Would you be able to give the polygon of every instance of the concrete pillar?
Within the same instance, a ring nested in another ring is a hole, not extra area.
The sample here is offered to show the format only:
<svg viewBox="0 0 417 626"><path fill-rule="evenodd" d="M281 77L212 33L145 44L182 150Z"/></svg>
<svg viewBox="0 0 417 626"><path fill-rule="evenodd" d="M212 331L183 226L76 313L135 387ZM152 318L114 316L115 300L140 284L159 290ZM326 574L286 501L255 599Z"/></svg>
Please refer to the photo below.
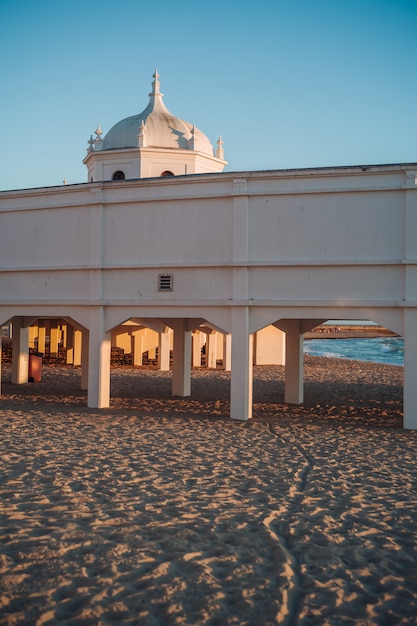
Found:
<svg viewBox="0 0 417 626"><path fill-rule="evenodd" d="M138 366L142 366L143 362L143 329L132 331L132 347L133 365Z"/></svg>
<svg viewBox="0 0 417 626"><path fill-rule="evenodd" d="M407 429L417 429L417 309L408 307L404 312L404 384L403 395L404 411L403 426ZM409 261L405 268L405 292L404 297L405 301L414 302L416 298L417 288L417 267L415 263L417 256L417 240L416 236L417 220L417 193L416 189L417 173L414 169L407 173L405 199L405 243L404 260Z"/></svg>
<svg viewBox="0 0 417 626"><path fill-rule="evenodd" d="M192 332L187 330L185 318L174 321L173 327L174 333L173 358L173 368L172 391L173 396L185 397L191 395L191 342Z"/></svg>
<svg viewBox="0 0 417 626"><path fill-rule="evenodd" d="M89 331L86 329L82 331L81 348L81 357L80 361L81 367L81 390L88 390L89 354Z"/></svg>
<svg viewBox="0 0 417 626"><path fill-rule="evenodd" d="M110 402L110 365L111 343L111 333L105 330L104 319L104 310L100 307L91 307L90 312L89 344L88 365L88 406L94 408L104 408L109 406Z"/></svg>
<svg viewBox="0 0 417 626"><path fill-rule="evenodd" d="M74 338L75 330L73 326L68 326L66 336L66 363L69 364L73 364L74 360Z"/></svg>
<svg viewBox="0 0 417 626"><path fill-rule="evenodd" d="M46 328L45 321L43 320L38 320L38 344L37 349L39 353L45 354L46 336Z"/></svg>
<svg viewBox="0 0 417 626"><path fill-rule="evenodd" d="M2 394L2 342L1 329L1 325L0 327L0 397Z"/></svg>
<svg viewBox="0 0 417 626"><path fill-rule="evenodd" d="M403 401L404 409L403 428L417 430L417 309L406 309L404 312L404 378Z"/></svg>
<svg viewBox="0 0 417 626"><path fill-rule="evenodd" d="M23 325L23 318L13 318L12 327L12 383L17 384L23 384L28 382L29 355L28 346L29 334L28 327Z"/></svg>
<svg viewBox="0 0 417 626"><path fill-rule="evenodd" d="M159 370L164 371L169 371L170 367L170 329L166 328L164 332L159 332L158 365Z"/></svg>
<svg viewBox="0 0 417 626"><path fill-rule="evenodd" d="M207 361L206 363L208 368L216 369L217 365L217 333L214 331L207 333L206 338L207 336L206 343L206 357Z"/></svg>
<svg viewBox="0 0 417 626"><path fill-rule="evenodd" d="M303 400L304 364L303 343L303 335L301 331L301 320L293 319L295 320L286 320L286 350L285 383L284 402L292 404L301 404Z"/></svg>
<svg viewBox="0 0 417 626"><path fill-rule="evenodd" d="M68 326L65 322L60 325L60 343L61 343L64 350L66 349L67 345L67 340Z"/></svg>
<svg viewBox="0 0 417 626"><path fill-rule="evenodd" d="M50 356L58 356L59 347L60 333L59 325L57 320L50 320Z"/></svg>
<svg viewBox="0 0 417 626"><path fill-rule="evenodd" d="M74 333L73 354L73 366L77 366L81 365L82 353L82 332L78 329L74 329Z"/></svg>
<svg viewBox="0 0 417 626"><path fill-rule="evenodd" d="M232 332L231 375L230 398L230 418L238 420L246 420L252 417L253 403L253 387L252 370L253 348L253 336L249 332L249 309L246 307L236 307L231 310Z"/></svg>
<svg viewBox="0 0 417 626"><path fill-rule="evenodd" d="M226 333L228 334L223 335L223 364L225 371L230 371L231 369L231 348L232 344L231 339L232 337L230 333Z"/></svg>
<svg viewBox="0 0 417 626"><path fill-rule="evenodd" d="M195 331L192 335L192 365L195 367L201 367L201 343L202 333L199 331Z"/></svg>
<svg viewBox="0 0 417 626"><path fill-rule="evenodd" d="M36 323L30 326L29 325L28 333L29 331L28 344L29 348L36 349L37 351L38 324Z"/></svg>
<svg viewBox="0 0 417 626"><path fill-rule="evenodd" d="M66 363L71 364L78 367L81 363L81 350L82 332L68 324L66 332Z"/></svg>

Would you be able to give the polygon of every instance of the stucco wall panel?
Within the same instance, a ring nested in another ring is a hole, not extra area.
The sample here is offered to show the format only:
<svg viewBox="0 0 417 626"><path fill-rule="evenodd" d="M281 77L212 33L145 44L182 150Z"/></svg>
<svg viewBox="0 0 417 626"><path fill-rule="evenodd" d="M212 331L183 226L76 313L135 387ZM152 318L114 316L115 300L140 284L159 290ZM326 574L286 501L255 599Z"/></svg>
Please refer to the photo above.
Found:
<svg viewBox="0 0 417 626"><path fill-rule="evenodd" d="M40 209L22 212L9 212L1 214L0 243L0 259L2 267L50 267L54 268L58 266L88 264L90 259L89 241L90 235L89 211L81 207L76 207L51 210Z"/></svg>
<svg viewBox="0 0 417 626"><path fill-rule="evenodd" d="M66 187L0 193L0 301L80 301L85 302L150 301L164 304L198 301L226 305L232 300L261 299L279 303L286 301L368 300L398 302L415 300L416 273L414 266L401 264L403 258L414 259L413 239L404 216L413 224L415 186L405 188L406 172L399 166L379 166L372 172L357 168L292 173L278 172L249 172L89 184ZM173 292L161 293L157 291L157 273L174 273ZM408 252L404 247L408 236Z"/></svg>
<svg viewBox="0 0 417 626"><path fill-rule="evenodd" d="M367 192L363 193L296 195L269 196L250 198L249 217L249 259L254 260L295 260L322 261L379 259L384 260L400 260L404 253L404 200L400 192Z"/></svg>
<svg viewBox="0 0 417 626"><path fill-rule="evenodd" d="M92 291L91 273L82 271L26 271L0 272L0 304L4 302L33 302L58 303L65 301L69 303L74 302L86 302L90 299L100 298L100 294Z"/></svg>
<svg viewBox="0 0 417 626"><path fill-rule="evenodd" d="M208 200L196 202L175 200L169 203L141 203L124 206L107 206L105 210L104 223L104 265L124 264L145 265L152 264L201 262L216 261L228 261L230 254L232 231L231 214L221 201Z"/></svg>
<svg viewBox="0 0 417 626"><path fill-rule="evenodd" d="M227 300L231 293L231 272L219 269L181 268L153 268L146 270L127 269L123 270L123 281L120 280L120 270L105 270L103 274L103 299L110 302L119 301L132 301L144 305L149 301L157 301L161 304L186 301L212 301ZM159 291L159 274L171 274L173 279L173 291Z"/></svg>
<svg viewBox="0 0 417 626"><path fill-rule="evenodd" d="M343 266L331 267L315 266L296 267L287 266L279 268L254 268L250 270L248 284L249 298L255 300L274 300L283 302L288 301L332 301L341 305L353 301L380 301L381 303L389 301L394 305L403 298L404 288L403 269L400 265L396 267L364 266L349 267ZM391 286L387 293L387 284Z"/></svg>

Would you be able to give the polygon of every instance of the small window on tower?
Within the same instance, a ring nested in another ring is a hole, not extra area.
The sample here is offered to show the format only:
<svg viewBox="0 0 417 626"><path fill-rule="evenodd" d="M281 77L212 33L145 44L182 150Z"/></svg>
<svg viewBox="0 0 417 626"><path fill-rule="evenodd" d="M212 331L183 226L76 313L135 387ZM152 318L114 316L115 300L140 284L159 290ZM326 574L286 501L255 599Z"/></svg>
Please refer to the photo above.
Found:
<svg viewBox="0 0 417 626"><path fill-rule="evenodd" d="M161 177L165 177L174 176L173 172L167 170L161 173Z"/></svg>
<svg viewBox="0 0 417 626"><path fill-rule="evenodd" d="M161 291L172 291L173 289L173 275L171 274L160 274L158 277L158 290Z"/></svg>
<svg viewBox="0 0 417 626"><path fill-rule="evenodd" d="M125 180L125 175L123 171L117 170L113 175L112 180Z"/></svg>

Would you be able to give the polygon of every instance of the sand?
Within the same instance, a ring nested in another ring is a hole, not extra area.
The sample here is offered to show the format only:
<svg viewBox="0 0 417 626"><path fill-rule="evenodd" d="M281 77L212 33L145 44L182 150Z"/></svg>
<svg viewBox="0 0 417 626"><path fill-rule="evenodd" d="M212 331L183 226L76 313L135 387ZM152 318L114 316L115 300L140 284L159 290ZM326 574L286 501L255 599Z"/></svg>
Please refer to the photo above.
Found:
<svg viewBox="0 0 417 626"><path fill-rule="evenodd" d="M3 396L0 400L1 447L0 514L0 625L201 625L312 625L417 624L417 432L401 430L403 368L307 356L306 363L305 404L301 407L283 404L283 367L272 366L254 367L255 418L247 422L232 421L228 417L230 374L220 371L194 370L191 398L171 398L171 373L143 368L112 368L112 408L88 410L78 368L44 366L42 383L11 386L9 365L3 371Z"/></svg>

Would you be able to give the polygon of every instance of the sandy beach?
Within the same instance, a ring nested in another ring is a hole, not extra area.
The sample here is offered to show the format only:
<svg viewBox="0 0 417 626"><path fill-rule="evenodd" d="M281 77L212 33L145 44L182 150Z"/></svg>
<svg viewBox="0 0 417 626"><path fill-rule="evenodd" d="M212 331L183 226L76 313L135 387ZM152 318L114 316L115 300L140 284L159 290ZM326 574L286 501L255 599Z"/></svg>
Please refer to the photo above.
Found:
<svg viewBox="0 0 417 626"><path fill-rule="evenodd" d="M402 430L402 367L306 356L304 406L283 404L283 367L261 365L254 368L254 418L246 423L228 419L230 373L194 369L191 398L171 398L171 373L150 368L116 367L112 369L112 404L110 409L86 409L86 392L80 390L80 368L44 365L42 383L15 386L10 384L10 366L3 367L3 395L0 399L1 438L0 625L51 626L57 624L102 626L110 624L162 626L178 624L195 625L380 625L417 624L417 432Z"/></svg>

